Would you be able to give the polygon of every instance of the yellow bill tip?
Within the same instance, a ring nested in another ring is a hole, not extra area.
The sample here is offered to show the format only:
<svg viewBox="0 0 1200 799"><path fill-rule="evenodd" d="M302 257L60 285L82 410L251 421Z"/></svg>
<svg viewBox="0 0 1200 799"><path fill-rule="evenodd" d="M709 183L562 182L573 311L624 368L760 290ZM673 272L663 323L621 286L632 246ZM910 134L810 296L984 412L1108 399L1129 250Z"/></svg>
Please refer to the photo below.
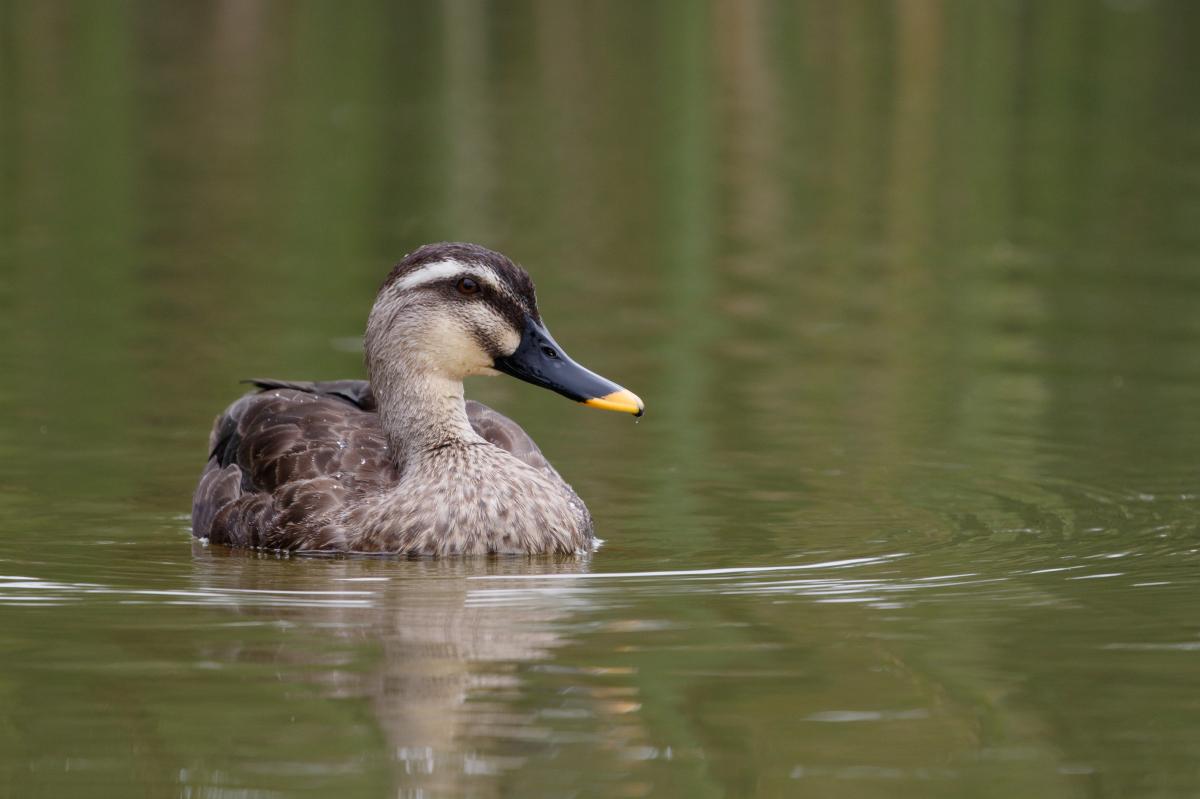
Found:
<svg viewBox="0 0 1200 799"><path fill-rule="evenodd" d="M583 404L596 408L629 413L640 417L644 411L644 404L641 399L628 390L621 389L607 395L586 400Z"/></svg>

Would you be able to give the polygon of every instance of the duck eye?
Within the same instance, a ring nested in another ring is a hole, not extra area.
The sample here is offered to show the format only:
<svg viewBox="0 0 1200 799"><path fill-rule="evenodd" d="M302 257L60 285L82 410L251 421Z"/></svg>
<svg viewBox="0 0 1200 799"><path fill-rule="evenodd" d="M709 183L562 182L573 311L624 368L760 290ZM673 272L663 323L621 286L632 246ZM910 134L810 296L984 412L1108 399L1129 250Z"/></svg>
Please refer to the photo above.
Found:
<svg viewBox="0 0 1200 799"><path fill-rule="evenodd" d="M480 289L478 282L469 277L463 277L457 281L456 287L460 294L467 295L477 294Z"/></svg>

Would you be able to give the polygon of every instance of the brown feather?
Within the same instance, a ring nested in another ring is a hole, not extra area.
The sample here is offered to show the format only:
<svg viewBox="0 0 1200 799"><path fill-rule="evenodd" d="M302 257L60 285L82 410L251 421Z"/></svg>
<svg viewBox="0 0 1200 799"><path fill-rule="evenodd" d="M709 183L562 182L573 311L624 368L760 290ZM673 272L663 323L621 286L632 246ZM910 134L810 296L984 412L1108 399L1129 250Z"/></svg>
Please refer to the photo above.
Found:
<svg viewBox="0 0 1200 799"><path fill-rule="evenodd" d="M374 397L367 381L294 382L271 380L254 380L260 390L238 399L216 420L210 440L210 457L193 498L193 533L212 542L234 546L313 551L342 550L347 544L345 530L333 520L346 501L397 484L402 465L396 462L379 420ZM562 480L533 441L516 423L480 402L466 401L468 421L481 437L556 481ZM419 551L437 552L437 541L448 532L436 528L417 535Z"/></svg>

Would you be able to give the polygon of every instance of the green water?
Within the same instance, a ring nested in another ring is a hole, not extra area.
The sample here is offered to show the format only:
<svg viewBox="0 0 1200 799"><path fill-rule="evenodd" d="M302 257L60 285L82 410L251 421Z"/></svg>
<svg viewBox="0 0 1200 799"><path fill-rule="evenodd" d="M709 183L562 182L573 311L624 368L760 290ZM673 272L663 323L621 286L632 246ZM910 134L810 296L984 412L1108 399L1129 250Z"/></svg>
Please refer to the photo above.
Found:
<svg viewBox="0 0 1200 799"><path fill-rule="evenodd" d="M1185 2L504 3L0 3L0 797L1193 797L1200 794L1200 68L1198 6ZM247 377L332 378L362 375L357 340L375 289L391 263L421 242L473 239L507 252L532 270L549 328L578 360L641 394L649 411L638 425L507 379L478 380L467 392L518 419L589 504L606 545L587 561L327 561L246 555L192 543L187 513L211 421Z"/></svg>

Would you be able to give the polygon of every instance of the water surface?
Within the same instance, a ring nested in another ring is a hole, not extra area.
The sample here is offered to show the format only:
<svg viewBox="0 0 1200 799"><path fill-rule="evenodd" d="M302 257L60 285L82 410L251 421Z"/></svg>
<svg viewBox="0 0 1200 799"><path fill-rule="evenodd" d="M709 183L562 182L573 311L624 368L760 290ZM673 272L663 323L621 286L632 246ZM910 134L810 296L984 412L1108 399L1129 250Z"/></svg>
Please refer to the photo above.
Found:
<svg viewBox="0 0 1200 799"><path fill-rule="evenodd" d="M1195 95L1197 10L1191 3L738 3L697 4L353 3L76 4L0 2L0 685L0 795L101 797L472 796L1186 797L1200 794L1200 111ZM509 253L533 271L547 324L578 360L640 393L649 409L642 422L585 409L511 379L478 380L467 392L518 419L590 505L606 544L590 558L409 561L299 559L224 551L191 541L187 511L212 418L250 376L330 378L362 375L358 338L374 291L391 263L420 242L474 239Z"/></svg>

